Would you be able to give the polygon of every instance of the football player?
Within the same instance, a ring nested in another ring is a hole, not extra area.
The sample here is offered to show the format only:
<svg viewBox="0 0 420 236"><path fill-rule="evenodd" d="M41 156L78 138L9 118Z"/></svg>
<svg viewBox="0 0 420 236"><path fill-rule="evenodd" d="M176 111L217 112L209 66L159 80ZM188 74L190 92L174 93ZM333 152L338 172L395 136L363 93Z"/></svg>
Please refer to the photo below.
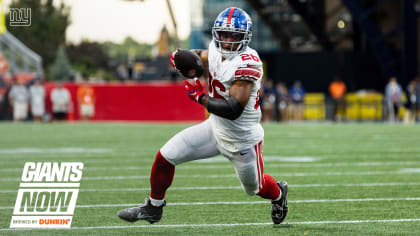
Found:
<svg viewBox="0 0 420 236"><path fill-rule="evenodd" d="M176 165L190 161L212 157L221 154L231 161L238 177L245 192L250 195L257 195L263 198L271 200L272 206L271 216L274 223L279 225L285 218L288 211L287 195L288 191L288 184L284 181L276 182L272 176L264 173L263 152L263 143L264 131L260 124L261 112L258 100L263 72L262 63L257 52L248 46L252 36L252 23L248 14L240 8L230 7L221 12L215 21L212 31L212 40L207 50L195 50L202 60L204 65L209 72L208 85L208 96L197 79L192 83L184 81L187 94L194 101L204 106L212 114L206 121L186 129L177 134L166 143L158 152L151 171L151 192L144 204L137 207L122 210L117 214L121 219L131 222L139 220L145 220L151 223L158 222L162 216L162 209L165 205L165 194L172 182ZM178 51L174 51L171 56L171 63L176 68L173 58Z"/></svg>

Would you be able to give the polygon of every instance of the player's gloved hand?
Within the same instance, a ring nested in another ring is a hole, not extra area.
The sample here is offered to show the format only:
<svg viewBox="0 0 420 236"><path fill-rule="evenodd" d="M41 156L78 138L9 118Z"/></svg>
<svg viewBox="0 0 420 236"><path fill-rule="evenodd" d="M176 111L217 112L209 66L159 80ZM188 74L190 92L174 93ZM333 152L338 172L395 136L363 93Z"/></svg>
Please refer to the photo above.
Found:
<svg viewBox="0 0 420 236"><path fill-rule="evenodd" d="M198 103L199 103L200 97L204 96L205 95L203 89L199 80L197 79L195 79L195 84L191 84L185 80L184 79L185 89L189 97L194 101Z"/></svg>
<svg viewBox="0 0 420 236"><path fill-rule="evenodd" d="M176 67L174 59L176 54L180 49L180 47L177 48L177 49L170 54L170 62L172 66L175 70L178 70Z"/></svg>

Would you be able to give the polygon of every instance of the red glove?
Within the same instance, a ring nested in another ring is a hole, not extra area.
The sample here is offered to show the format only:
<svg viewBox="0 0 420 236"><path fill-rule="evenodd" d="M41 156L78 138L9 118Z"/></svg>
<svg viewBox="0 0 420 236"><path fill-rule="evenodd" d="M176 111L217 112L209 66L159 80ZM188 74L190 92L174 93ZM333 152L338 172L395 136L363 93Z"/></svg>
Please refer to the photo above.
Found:
<svg viewBox="0 0 420 236"><path fill-rule="evenodd" d="M195 84L191 84L185 80L184 81L186 91L189 97L194 101L198 103L199 103L199 101L200 97L205 95L203 89L199 80L195 79Z"/></svg>
<svg viewBox="0 0 420 236"><path fill-rule="evenodd" d="M177 70L178 70L176 67L174 59L176 54L180 48L178 47L175 51L170 54L170 62L174 69Z"/></svg>

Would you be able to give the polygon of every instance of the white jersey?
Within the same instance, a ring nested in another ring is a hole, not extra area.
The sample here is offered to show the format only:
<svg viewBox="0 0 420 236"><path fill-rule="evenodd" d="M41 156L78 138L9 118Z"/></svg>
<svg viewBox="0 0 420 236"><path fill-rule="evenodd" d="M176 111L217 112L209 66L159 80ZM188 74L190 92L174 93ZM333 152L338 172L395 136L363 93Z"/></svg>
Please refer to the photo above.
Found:
<svg viewBox="0 0 420 236"><path fill-rule="evenodd" d="M30 87L31 107L37 106L44 107L45 99L45 90L43 86L38 86L34 85Z"/></svg>
<svg viewBox="0 0 420 236"><path fill-rule="evenodd" d="M28 89L23 85L13 85L9 93L9 97L13 99L14 103L18 103L27 104L29 97Z"/></svg>
<svg viewBox="0 0 420 236"><path fill-rule="evenodd" d="M51 99L53 107L53 112L66 112L68 111L68 107L71 101L71 96L69 92L66 88L54 88L52 91L51 95Z"/></svg>
<svg viewBox="0 0 420 236"><path fill-rule="evenodd" d="M240 117L233 121L211 113L210 121L211 119L214 134L219 145L228 151L233 152L241 151L252 147L263 139L264 132L260 124L261 112L258 102L258 91L261 86L261 81L263 74L262 63L256 51L248 47L244 52L230 59L226 59L222 62L222 55L217 49L213 41L210 42L208 58L209 68L209 96L214 98L223 99L229 96L229 90L234 81L239 80L246 80L254 83L253 89L249 100Z"/></svg>

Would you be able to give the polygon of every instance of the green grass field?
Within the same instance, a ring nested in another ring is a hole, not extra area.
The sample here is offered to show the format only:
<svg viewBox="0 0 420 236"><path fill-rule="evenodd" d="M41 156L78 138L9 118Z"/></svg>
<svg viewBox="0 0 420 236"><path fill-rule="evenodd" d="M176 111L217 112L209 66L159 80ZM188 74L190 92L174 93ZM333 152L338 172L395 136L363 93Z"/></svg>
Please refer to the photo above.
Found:
<svg viewBox="0 0 420 236"><path fill-rule="evenodd" d="M266 124L264 149L265 172L272 175L278 180L283 179L289 181L289 214L284 224L277 226L271 225L270 202L255 196L248 196L241 189L233 168L229 162L219 157L206 161L188 163L177 166L173 185L167 193L167 205L161 222L151 225L146 222L125 223L116 216L118 210L143 202L148 193L150 169L157 151L168 139L190 124L128 124L122 123L96 124L22 124L0 123L0 235L63 235L76 234L121 235L125 234L152 235L354 235L420 235L420 126L411 126L380 124ZM85 165L71 230L44 230L16 231L9 228L23 167L26 161L81 161Z"/></svg>

